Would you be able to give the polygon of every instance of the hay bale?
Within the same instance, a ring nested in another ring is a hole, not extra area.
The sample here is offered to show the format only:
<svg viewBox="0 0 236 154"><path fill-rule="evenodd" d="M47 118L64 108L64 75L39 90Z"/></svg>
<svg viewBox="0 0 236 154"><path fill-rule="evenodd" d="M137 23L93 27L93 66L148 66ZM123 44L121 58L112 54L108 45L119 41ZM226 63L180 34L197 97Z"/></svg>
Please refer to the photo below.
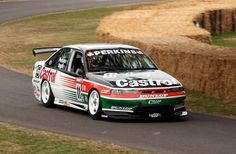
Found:
<svg viewBox="0 0 236 154"><path fill-rule="evenodd" d="M175 76L187 87L194 90L203 91L210 96L232 100L236 100L236 52L232 49L213 46L210 45L211 39L211 34L218 34L225 31L229 31L236 28L236 15L235 11L236 5L236 0L217 0L213 1L197 0L187 0L189 1L172 2L165 4L150 5L136 10L119 12L105 18L102 21L97 29L96 37L98 42L123 43L136 46L147 52L161 69ZM200 26L196 26L197 21Z"/></svg>

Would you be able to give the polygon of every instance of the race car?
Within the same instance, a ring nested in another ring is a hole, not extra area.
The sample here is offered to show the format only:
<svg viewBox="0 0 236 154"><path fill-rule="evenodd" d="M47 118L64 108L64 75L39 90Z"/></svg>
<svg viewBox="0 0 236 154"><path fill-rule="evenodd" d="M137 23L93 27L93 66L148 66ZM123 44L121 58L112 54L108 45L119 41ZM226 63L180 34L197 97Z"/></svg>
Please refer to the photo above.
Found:
<svg viewBox="0 0 236 154"><path fill-rule="evenodd" d="M117 44L78 44L61 47L39 48L32 49L34 55L53 52L53 54L45 61L39 61L34 64L33 69L33 74L32 83L34 90L34 94L37 100L41 101L45 107L52 107L55 105L61 105L81 110L88 111L92 119L109 118L117 118L121 119L132 118L154 118L174 116L175 117L182 117L188 114L185 107L184 100L186 96L183 85L172 76L160 70L146 54L141 49L129 45Z"/></svg>

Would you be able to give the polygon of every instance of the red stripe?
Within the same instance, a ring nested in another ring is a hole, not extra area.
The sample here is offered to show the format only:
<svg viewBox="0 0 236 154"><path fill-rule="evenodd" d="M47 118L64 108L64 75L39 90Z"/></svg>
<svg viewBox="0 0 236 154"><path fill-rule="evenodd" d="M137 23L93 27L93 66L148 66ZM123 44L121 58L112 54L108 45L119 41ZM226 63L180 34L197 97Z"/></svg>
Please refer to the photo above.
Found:
<svg viewBox="0 0 236 154"><path fill-rule="evenodd" d="M66 80L75 81L77 79L68 77L65 76L61 76Z"/></svg>
<svg viewBox="0 0 236 154"><path fill-rule="evenodd" d="M76 89L76 86L66 85L63 86L73 89Z"/></svg>
<svg viewBox="0 0 236 154"><path fill-rule="evenodd" d="M63 85L68 85L75 86L77 84L73 83L69 83L65 82L67 83L63 83Z"/></svg>

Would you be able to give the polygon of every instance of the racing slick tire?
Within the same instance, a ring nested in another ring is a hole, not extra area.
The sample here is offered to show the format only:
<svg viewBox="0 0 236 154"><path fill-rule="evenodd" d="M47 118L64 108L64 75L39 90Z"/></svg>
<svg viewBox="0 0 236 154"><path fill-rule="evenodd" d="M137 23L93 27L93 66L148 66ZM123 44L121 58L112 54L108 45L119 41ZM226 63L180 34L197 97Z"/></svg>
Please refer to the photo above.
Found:
<svg viewBox="0 0 236 154"><path fill-rule="evenodd" d="M92 119L97 120L101 118L102 109L102 105L99 92L96 90L92 90L89 96L88 105L88 110L90 115Z"/></svg>
<svg viewBox="0 0 236 154"><path fill-rule="evenodd" d="M46 80L45 79L42 83L41 88L41 101L44 106L49 108L54 106L54 96L51 89L49 82Z"/></svg>

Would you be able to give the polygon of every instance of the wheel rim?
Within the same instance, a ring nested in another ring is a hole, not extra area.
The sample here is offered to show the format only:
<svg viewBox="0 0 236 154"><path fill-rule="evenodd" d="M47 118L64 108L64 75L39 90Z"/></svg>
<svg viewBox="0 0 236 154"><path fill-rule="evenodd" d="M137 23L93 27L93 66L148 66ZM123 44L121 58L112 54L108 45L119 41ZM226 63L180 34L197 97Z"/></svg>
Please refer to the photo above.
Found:
<svg viewBox="0 0 236 154"><path fill-rule="evenodd" d="M92 91L91 95L90 93L89 102L89 111L91 115L95 115L97 112L99 108L99 95L97 91Z"/></svg>
<svg viewBox="0 0 236 154"><path fill-rule="evenodd" d="M42 97L43 103L47 103L49 99L50 95L50 90L49 83L45 80L42 85Z"/></svg>

